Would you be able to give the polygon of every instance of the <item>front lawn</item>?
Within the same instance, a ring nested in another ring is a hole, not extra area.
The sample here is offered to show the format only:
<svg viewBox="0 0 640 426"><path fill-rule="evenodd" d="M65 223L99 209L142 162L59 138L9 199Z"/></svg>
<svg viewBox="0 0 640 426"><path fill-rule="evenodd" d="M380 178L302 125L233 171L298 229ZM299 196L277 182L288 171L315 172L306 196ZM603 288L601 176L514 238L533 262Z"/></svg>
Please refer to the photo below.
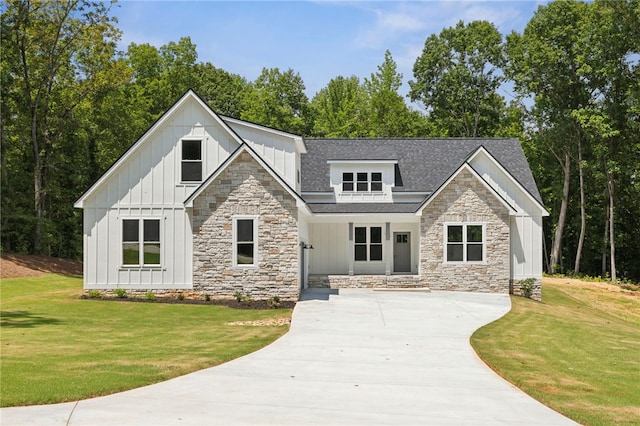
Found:
<svg viewBox="0 0 640 426"><path fill-rule="evenodd" d="M108 394L161 381L228 361L264 347L288 331L288 326L273 326L227 325L231 322L291 318L291 309L263 310L241 310L222 306L151 303L138 303L81 299L82 279L53 275L43 277L8 279L1 282L1 323L0 406L43 404L75 400Z"/></svg>
<svg viewBox="0 0 640 426"><path fill-rule="evenodd" d="M482 359L502 376L538 400L582 424L593 425L640 425L640 294L620 291L613 286L562 279L545 279L543 281L543 303L512 296L512 310L503 318L478 330L471 338L472 345Z"/></svg>

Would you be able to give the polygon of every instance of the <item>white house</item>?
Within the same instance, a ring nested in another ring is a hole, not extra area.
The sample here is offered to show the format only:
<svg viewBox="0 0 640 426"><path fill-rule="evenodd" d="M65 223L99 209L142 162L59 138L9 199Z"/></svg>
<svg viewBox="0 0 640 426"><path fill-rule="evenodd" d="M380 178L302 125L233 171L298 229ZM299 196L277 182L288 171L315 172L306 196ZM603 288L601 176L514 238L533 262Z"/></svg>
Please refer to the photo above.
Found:
<svg viewBox="0 0 640 426"><path fill-rule="evenodd" d="M510 293L518 290L517 281L533 277L538 285L533 297L539 298L542 267L542 219L547 214L518 140L514 139L311 139L216 114L193 91L187 91L74 205L84 211L84 290L124 289L134 292L180 292L193 296L233 297L238 291L257 299L279 296L282 300L296 300L304 287L405 287Z"/></svg>

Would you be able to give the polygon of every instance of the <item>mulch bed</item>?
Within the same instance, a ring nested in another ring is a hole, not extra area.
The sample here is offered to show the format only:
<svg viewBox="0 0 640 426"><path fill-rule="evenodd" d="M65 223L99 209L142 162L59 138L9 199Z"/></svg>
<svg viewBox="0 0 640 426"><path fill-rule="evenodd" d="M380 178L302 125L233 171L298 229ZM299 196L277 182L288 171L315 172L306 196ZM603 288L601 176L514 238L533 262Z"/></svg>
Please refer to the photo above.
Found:
<svg viewBox="0 0 640 426"><path fill-rule="evenodd" d="M181 300L173 297L157 297L153 299L149 299L142 297L126 297L122 298L116 297L107 297L103 296L97 297L91 297L85 294L79 297L82 299L119 302L152 303L181 304L202 305L216 305L225 306L236 309L250 309L254 310L275 309L292 309L296 306L296 301L280 301L277 306L270 305L268 300L253 300L250 302L240 302L235 299L212 299L208 301L204 300L188 299Z"/></svg>

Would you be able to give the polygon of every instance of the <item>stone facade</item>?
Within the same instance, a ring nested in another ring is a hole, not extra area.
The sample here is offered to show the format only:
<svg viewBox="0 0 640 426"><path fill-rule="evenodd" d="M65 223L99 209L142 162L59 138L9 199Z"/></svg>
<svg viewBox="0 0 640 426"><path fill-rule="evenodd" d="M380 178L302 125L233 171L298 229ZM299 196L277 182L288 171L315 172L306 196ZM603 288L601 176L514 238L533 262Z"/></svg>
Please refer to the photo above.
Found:
<svg viewBox="0 0 640 426"><path fill-rule="evenodd" d="M220 297L234 297L238 292L254 299L266 299L277 296L282 300L297 300L299 296L299 247L296 199L247 152L242 152L193 202L192 218L193 234L193 291ZM258 222L258 267L238 267L233 265L233 215L256 215Z"/></svg>
<svg viewBox="0 0 640 426"><path fill-rule="evenodd" d="M510 242L509 211L492 192L487 189L470 171L463 169L424 209L421 219L420 275L430 289L510 293ZM445 254L444 227L445 223L481 223L485 225L485 234L486 250L483 263L459 264L445 263Z"/></svg>
<svg viewBox="0 0 640 426"><path fill-rule="evenodd" d="M308 286L311 288L387 288L410 289L427 288L426 283L417 275L325 275L315 274L308 276Z"/></svg>

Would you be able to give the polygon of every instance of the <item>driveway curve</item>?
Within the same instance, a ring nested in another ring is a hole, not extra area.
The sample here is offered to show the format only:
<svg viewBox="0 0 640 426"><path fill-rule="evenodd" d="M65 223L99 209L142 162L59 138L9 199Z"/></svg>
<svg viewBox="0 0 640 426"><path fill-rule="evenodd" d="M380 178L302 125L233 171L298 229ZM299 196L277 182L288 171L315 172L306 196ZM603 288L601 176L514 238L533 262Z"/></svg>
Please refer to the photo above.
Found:
<svg viewBox="0 0 640 426"><path fill-rule="evenodd" d="M511 308L508 295L450 292L375 291L367 289L342 289L338 290L308 290L295 308L290 332L266 348L231 362L153 385L113 395L71 403L0 409L0 422L4 425L232 425L240 424L317 425L397 424L412 425L566 425L575 423L531 398L493 373L476 355L469 344L469 336L479 327L503 316Z"/></svg>

